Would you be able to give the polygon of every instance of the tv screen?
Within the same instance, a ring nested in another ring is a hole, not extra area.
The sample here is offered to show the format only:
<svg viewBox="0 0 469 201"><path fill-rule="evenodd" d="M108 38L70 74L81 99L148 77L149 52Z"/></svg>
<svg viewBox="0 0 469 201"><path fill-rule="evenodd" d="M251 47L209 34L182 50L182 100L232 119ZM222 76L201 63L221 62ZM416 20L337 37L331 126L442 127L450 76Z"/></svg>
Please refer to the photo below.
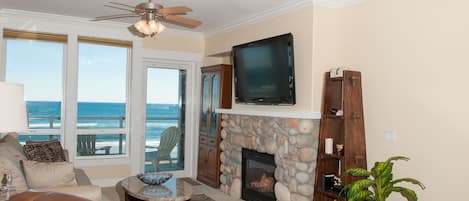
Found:
<svg viewBox="0 0 469 201"><path fill-rule="evenodd" d="M291 105L295 104L295 89L294 72L293 37L291 33L248 43L233 47L233 60L235 75L235 99L237 103L273 105Z"/></svg>

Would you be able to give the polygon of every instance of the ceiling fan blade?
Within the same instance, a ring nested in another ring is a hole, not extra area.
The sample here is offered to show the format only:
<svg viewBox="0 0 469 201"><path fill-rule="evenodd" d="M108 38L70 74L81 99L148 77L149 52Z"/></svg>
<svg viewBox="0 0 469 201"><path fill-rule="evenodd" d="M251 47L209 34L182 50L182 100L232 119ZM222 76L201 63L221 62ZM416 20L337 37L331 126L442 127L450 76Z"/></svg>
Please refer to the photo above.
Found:
<svg viewBox="0 0 469 201"><path fill-rule="evenodd" d="M171 7L158 9L158 12L164 15L177 15L186 14L187 12L191 12L192 10L191 8L184 6L180 6L176 7Z"/></svg>
<svg viewBox="0 0 469 201"><path fill-rule="evenodd" d="M131 12L135 12L135 10L127 8L118 7L118 6L109 5L105 5L103 6L117 9Z"/></svg>
<svg viewBox="0 0 469 201"><path fill-rule="evenodd" d="M135 9L135 6L125 4L117 2L110 2L108 3L121 6L128 7L134 9Z"/></svg>
<svg viewBox="0 0 469 201"><path fill-rule="evenodd" d="M92 21L98 21L112 19L120 18L133 17L140 17L140 15L133 13L129 13L127 14L118 14L114 15L102 16L97 17Z"/></svg>
<svg viewBox="0 0 469 201"><path fill-rule="evenodd" d="M202 24L202 22L195 20L187 18L174 15L167 15L163 17L163 21L170 23L187 27L192 28L194 28Z"/></svg>

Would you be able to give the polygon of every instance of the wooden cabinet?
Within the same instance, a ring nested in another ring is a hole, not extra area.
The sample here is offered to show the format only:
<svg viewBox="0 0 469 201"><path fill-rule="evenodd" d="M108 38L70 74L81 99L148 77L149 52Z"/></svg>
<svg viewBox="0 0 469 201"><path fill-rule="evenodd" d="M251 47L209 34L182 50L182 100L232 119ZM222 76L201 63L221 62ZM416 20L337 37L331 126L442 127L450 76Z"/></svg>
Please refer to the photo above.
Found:
<svg viewBox="0 0 469 201"><path fill-rule="evenodd" d="M220 134L221 128L221 116L215 112L217 108L223 108L227 109L231 108L232 86L232 69L231 65L215 65L217 66L202 67L201 86L201 98L199 128L199 142L198 165L198 172L197 179L202 182L213 187L218 188L220 184L219 178L220 176L220 159L219 161L220 153L219 143L221 140Z"/></svg>
<svg viewBox="0 0 469 201"><path fill-rule="evenodd" d="M332 174L340 177L341 173L348 169L357 167L366 169L367 165L366 156L366 149L364 125L361 79L361 73L356 71L344 71L343 77L335 78L330 78L330 73L326 73L323 98L323 103L317 166L316 173L314 201L325 201L346 200L343 196L339 197L338 189L325 189L323 180L325 174ZM325 154L325 142L326 138L333 138L333 154ZM358 179L350 176L346 176L342 182L346 185ZM343 150L339 153L336 147L337 143L343 145Z"/></svg>

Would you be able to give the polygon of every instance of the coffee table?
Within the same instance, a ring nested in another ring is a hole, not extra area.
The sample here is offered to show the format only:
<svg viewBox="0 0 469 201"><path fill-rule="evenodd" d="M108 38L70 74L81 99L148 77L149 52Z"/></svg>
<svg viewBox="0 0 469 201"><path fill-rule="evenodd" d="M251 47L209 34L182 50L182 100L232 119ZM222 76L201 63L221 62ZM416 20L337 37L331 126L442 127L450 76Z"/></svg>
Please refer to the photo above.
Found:
<svg viewBox="0 0 469 201"><path fill-rule="evenodd" d="M163 184L161 185L149 185L145 184L136 177L135 176L131 176L119 182L125 193L125 200L128 201L182 201L189 200L192 195L192 186L188 183L181 179L176 178L172 178Z"/></svg>

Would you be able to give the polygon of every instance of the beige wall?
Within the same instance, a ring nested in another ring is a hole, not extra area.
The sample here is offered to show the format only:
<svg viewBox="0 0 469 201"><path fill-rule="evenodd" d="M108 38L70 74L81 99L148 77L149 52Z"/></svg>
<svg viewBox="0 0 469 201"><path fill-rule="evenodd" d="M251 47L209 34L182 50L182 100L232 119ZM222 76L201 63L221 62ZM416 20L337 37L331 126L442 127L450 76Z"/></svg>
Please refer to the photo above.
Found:
<svg viewBox="0 0 469 201"><path fill-rule="evenodd" d="M296 82L297 104L293 106L256 106L233 104L233 108L237 108L261 110L287 110L308 111L312 111L312 82L311 78L312 72L312 31L313 7L308 7L297 11L283 15L275 17L259 23L243 26L233 31L206 37L206 54L209 55L231 51L232 46L261 39L291 32L294 36L295 70ZM224 63L229 62L229 59L224 58Z"/></svg>
<svg viewBox="0 0 469 201"><path fill-rule="evenodd" d="M193 53L203 53L205 50L205 41L203 37L199 37L187 36L175 34L166 34L163 32L155 38L145 38L142 42L142 47L148 49L157 49L162 50L175 51Z"/></svg>
<svg viewBox="0 0 469 201"><path fill-rule="evenodd" d="M335 8L311 7L224 34L208 37L206 43L206 54L228 51L232 45L291 31L295 36L297 85L305 85L298 90L300 103L293 108L297 110L319 111L321 107L323 73L332 67L342 66L362 72L366 132L369 167L377 160L384 160L391 155L406 155L412 159L408 162L398 162L395 167L395 177L414 177L420 179L428 188L423 191L417 190L420 200L463 200L465 190L469 184L469 172L465 170L469 162L464 155L467 151L465 147L469 140L469 128L465 127L466 120L465 115L468 111L469 94L465 77L469 74L469 60L467 55L469 51L469 2L463 0L447 1L425 0L368 0L360 4L344 8ZM386 141L383 134L387 131L393 131L397 134L396 141ZM404 200L398 196L392 196L391 201ZM287 21L286 27L274 26ZM295 21L300 15L303 21ZM251 106L256 109L265 107ZM234 105L242 108L247 106Z"/></svg>
<svg viewBox="0 0 469 201"><path fill-rule="evenodd" d="M369 0L364 3L348 8L339 9L339 13L333 14L342 19L340 24L341 34L338 39L342 45L336 64L346 66L362 71L366 134L369 166L376 160L383 160L392 155L406 155L412 159L408 162L398 162L395 167L396 172L395 177L414 177L419 179L429 188L417 192L421 200L466 200L465 192L469 183L469 173L466 167L469 163L466 156L469 139L469 129L466 125L469 99L467 76L469 72L469 60L467 55L469 51L469 1L460 0L448 1L424 0ZM384 131L394 131L398 134L395 142L389 142L384 139ZM330 19L328 15L317 15L315 20L326 24ZM321 85L320 77L315 76L315 86ZM398 196L393 196L392 201L404 200ZM320 107L319 102L314 102L315 111ZM325 26L315 26L314 29L321 29ZM313 96L320 96L316 92Z"/></svg>

